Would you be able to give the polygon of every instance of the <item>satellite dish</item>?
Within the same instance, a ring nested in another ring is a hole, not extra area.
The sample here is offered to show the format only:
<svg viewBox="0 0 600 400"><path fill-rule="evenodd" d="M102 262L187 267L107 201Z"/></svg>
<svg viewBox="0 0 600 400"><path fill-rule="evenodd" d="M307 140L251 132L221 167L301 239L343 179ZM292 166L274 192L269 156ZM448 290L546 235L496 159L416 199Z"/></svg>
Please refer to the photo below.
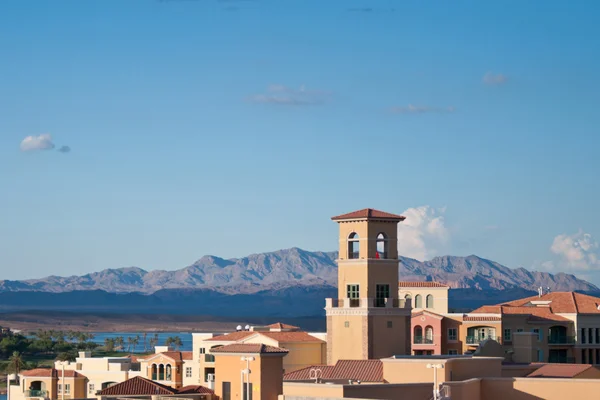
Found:
<svg viewBox="0 0 600 400"><path fill-rule="evenodd" d="M250 325L246 325L245 328L245 330L249 331L250 329Z"/></svg>
<svg viewBox="0 0 600 400"><path fill-rule="evenodd" d="M241 331L242 330L242 326L240 325L239 324L236 328L236 331Z"/></svg>

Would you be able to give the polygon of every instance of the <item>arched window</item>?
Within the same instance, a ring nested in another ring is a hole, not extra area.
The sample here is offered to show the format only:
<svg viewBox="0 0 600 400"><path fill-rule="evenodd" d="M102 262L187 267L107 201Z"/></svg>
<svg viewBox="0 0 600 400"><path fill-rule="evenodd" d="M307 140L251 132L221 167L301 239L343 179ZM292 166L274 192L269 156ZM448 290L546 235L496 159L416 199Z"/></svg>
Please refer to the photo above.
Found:
<svg viewBox="0 0 600 400"><path fill-rule="evenodd" d="M419 294L415 296L415 308L422 308L422 296Z"/></svg>
<svg viewBox="0 0 600 400"><path fill-rule="evenodd" d="M157 380L157 366L156 364L152 364L151 371L152 380Z"/></svg>
<svg viewBox="0 0 600 400"><path fill-rule="evenodd" d="M411 294L406 294L404 298L407 299L412 299L412 298Z"/></svg>
<svg viewBox="0 0 600 400"><path fill-rule="evenodd" d="M360 248L359 235L354 232L349 235L348 240L348 259L357 259L359 258Z"/></svg>
<svg viewBox="0 0 600 400"><path fill-rule="evenodd" d="M377 236L376 245L376 258L379 259L387 259L388 257L388 240L387 236L383 233L379 233Z"/></svg>
<svg viewBox="0 0 600 400"><path fill-rule="evenodd" d="M415 326L413 332L413 343L419 344L422 343L423 337L423 331L421 326Z"/></svg>
<svg viewBox="0 0 600 400"><path fill-rule="evenodd" d="M433 308L434 304L433 296L430 294L426 296L426 308Z"/></svg>
<svg viewBox="0 0 600 400"><path fill-rule="evenodd" d="M172 368L170 364L167 364L166 369L166 378L164 378L168 381L171 381L172 377Z"/></svg>
<svg viewBox="0 0 600 400"><path fill-rule="evenodd" d="M160 364L158 368L158 379L159 381L163 381L164 379L164 373L165 369L163 364Z"/></svg>
<svg viewBox="0 0 600 400"><path fill-rule="evenodd" d="M426 343L430 344L433 343L433 329L431 326L427 326L425 330L425 335Z"/></svg>

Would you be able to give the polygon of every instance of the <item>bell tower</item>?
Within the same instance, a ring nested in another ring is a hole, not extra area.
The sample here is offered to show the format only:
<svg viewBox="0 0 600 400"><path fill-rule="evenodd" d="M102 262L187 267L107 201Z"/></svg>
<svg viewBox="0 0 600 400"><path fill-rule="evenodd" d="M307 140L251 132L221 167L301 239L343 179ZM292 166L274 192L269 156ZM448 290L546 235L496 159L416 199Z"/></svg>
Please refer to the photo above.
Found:
<svg viewBox="0 0 600 400"><path fill-rule="evenodd" d="M411 307L410 300L398 299L398 269L397 226L405 217L371 209L365 209L331 218L339 224L338 293L337 299L326 299L328 364L333 364L341 359L377 359L397 355L410 354L410 325Z"/></svg>

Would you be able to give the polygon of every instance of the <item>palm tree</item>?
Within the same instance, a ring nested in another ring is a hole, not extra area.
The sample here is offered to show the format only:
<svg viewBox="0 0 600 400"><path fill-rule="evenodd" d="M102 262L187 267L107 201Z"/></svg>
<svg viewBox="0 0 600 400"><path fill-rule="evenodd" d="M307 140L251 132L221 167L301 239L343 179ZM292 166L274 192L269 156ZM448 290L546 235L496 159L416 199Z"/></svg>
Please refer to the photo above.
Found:
<svg viewBox="0 0 600 400"><path fill-rule="evenodd" d="M157 339L154 337L153 337L148 340L150 349L153 349L158 343Z"/></svg>
<svg viewBox="0 0 600 400"><path fill-rule="evenodd" d="M18 351L15 351L9 359L9 367L11 371L14 371L14 373L19 374L21 370L25 364L21 355Z"/></svg>
<svg viewBox="0 0 600 400"><path fill-rule="evenodd" d="M139 344L140 337L141 336L137 335L136 336L132 338L133 350L134 353L136 350L137 345Z"/></svg>
<svg viewBox="0 0 600 400"><path fill-rule="evenodd" d="M115 338L115 347L120 350L122 351L124 348L124 341L125 343L123 336L118 336L120 337Z"/></svg>
<svg viewBox="0 0 600 400"><path fill-rule="evenodd" d="M183 344L181 338L179 336L175 336L174 338L173 336L173 340L172 342L175 348L175 350L179 350L179 349Z"/></svg>
<svg viewBox="0 0 600 400"><path fill-rule="evenodd" d="M143 348L144 350L142 351L146 352L147 350L147 332L144 332L143 335Z"/></svg>
<svg viewBox="0 0 600 400"><path fill-rule="evenodd" d="M113 352L115 348L115 339L113 338L105 338L104 343L105 350L108 352Z"/></svg>
<svg viewBox="0 0 600 400"><path fill-rule="evenodd" d="M133 337L129 336L127 338L127 344L128 344L127 348L127 352L130 353L130 350L133 344Z"/></svg>

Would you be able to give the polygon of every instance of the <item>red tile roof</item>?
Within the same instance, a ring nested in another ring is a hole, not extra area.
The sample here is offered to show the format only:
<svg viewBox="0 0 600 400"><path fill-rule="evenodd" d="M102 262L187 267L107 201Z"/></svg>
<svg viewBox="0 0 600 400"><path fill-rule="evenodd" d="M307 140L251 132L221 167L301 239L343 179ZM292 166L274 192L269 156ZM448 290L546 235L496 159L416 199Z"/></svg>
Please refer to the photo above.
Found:
<svg viewBox="0 0 600 400"><path fill-rule="evenodd" d="M364 209L360 210L336 216L330 218L335 221L338 220L364 219L382 219L402 221L405 220L406 217L399 215L389 213L376 210L369 208Z"/></svg>
<svg viewBox="0 0 600 400"><path fill-rule="evenodd" d="M417 288L421 287L425 288L440 287L449 288L449 286L448 285L437 282L427 281L429 282L423 281L402 281L398 282L400 288L405 287L410 287Z"/></svg>
<svg viewBox="0 0 600 400"><path fill-rule="evenodd" d="M299 327L282 323L280 322L278 322L267 326L268 328L273 329L284 329L288 330L293 329L300 329Z"/></svg>
<svg viewBox="0 0 600 400"><path fill-rule="evenodd" d="M177 390L177 394L214 394L214 391L209 388L203 386L197 385L189 385L181 388Z"/></svg>
<svg viewBox="0 0 600 400"><path fill-rule="evenodd" d="M99 392L99 396L130 396L135 395L139 396L156 395L172 395L177 393L177 390L171 387L157 383L148 379L138 376L104 389Z"/></svg>
<svg viewBox="0 0 600 400"><path fill-rule="evenodd" d="M600 307L600 298L583 294L572 292L553 292L540 296L533 296L491 306L484 306L472 311L475 313L500 313L501 306L529 308L548 309L553 313L571 313L600 314L599 305ZM551 302L546 306L536 306L530 302L544 301Z"/></svg>
<svg viewBox="0 0 600 400"><path fill-rule="evenodd" d="M183 351L182 350L181 355L182 360L192 360L193 358L193 352L191 351Z"/></svg>
<svg viewBox="0 0 600 400"><path fill-rule="evenodd" d="M501 321L501 318L499 317L485 316L465 316L464 318L463 316L463 321Z"/></svg>
<svg viewBox="0 0 600 400"><path fill-rule="evenodd" d="M542 366L527 376L527 377L548 378L575 378L576 376L589 369L592 368L592 365L586 364L547 364Z"/></svg>
<svg viewBox="0 0 600 400"><path fill-rule="evenodd" d="M277 341L281 343L304 342L313 342L324 343L324 341L313 336L303 331L297 331L293 332L256 332L262 335L268 337Z"/></svg>
<svg viewBox="0 0 600 400"><path fill-rule="evenodd" d="M57 378L62 377L62 369L59 374L58 370L50 368L38 368L30 370L25 370L20 373L22 376L31 377L52 377ZM72 370L64 370L64 376L68 378L86 378L86 376L82 374Z"/></svg>
<svg viewBox="0 0 600 400"><path fill-rule="evenodd" d="M145 357L144 360L147 361L159 356L165 356L172 359L177 362L177 361L181 361L185 359L183 357L185 352L187 357L189 355L190 358L186 358L191 360L192 358L192 352L169 351L168 351L167 352L163 352L150 355Z"/></svg>
<svg viewBox="0 0 600 400"><path fill-rule="evenodd" d="M211 349L211 353L243 353L262 354L273 353L287 354L289 351L286 349L260 344L235 343L227 345L218 347Z"/></svg>
<svg viewBox="0 0 600 400"><path fill-rule="evenodd" d="M320 369L323 374L318 376L325 380L359 380L362 382L384 382L383 373L383 365L381 360L340 360L333 366L320 366L318 365L304 368L284 375L284 381L310 380L310 369Z"/></svg>
<svg viewBox="0 0 600 400"><path fill-rule="evenodd" d="M255 334L257 332L251 331L235 331L237 332L232 332L227 334L216 336L205 340L208 341L228 341L235 342L244 338L251 335Z"/></svg>

